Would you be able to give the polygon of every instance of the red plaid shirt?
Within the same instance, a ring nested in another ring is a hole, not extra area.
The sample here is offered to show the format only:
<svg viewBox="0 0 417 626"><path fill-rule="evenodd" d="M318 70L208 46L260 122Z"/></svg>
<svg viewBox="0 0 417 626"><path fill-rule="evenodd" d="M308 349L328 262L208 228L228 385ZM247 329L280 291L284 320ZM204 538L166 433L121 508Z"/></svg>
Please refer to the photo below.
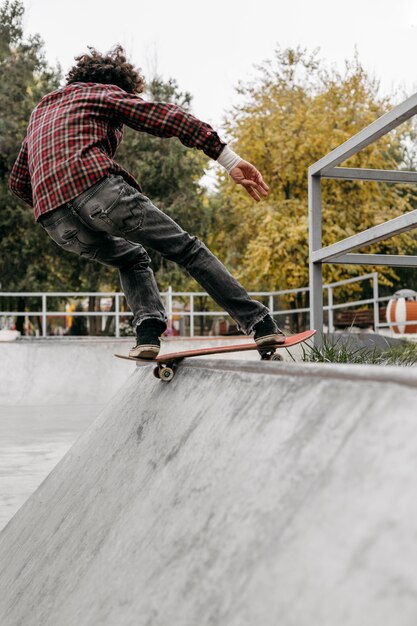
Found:
<svg viewBox="0 0 417 626"><path fill-rule="evenodd" d="M45 96L31 114L26 136L11 173L9 183L11 191L34 207L36 220L42 214L60 206L80 194L108 173L121 174L128 183L140 190L140 186L133 176L112 159L123 137L123 125L161 137L178 137L184 145L200 149L212 159L217 159L225 144L211 127L175 105L167 103L148 102L113 85L79 82L68 85Z"/></svg>

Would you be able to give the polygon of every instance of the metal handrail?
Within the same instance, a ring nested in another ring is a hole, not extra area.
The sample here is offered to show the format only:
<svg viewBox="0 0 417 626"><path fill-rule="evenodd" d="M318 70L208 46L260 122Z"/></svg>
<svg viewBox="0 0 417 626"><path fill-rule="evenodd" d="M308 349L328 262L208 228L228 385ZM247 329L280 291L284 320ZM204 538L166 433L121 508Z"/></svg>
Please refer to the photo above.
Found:
<svg viewBox="0 0 417 626"><path fill-rule="evenodd" d="M417 256L352 253L352 251L417 227L417 209L324 247L322 240L322 214L321 179L358 180L397 183L417 183L417 171L398 171L339 167L347 159L417 114L417 93L416 93L323 157L311 166L308 171L309 242L310 286L310 323L318 332L315 337L315 342L320 343L323 329L323 302L322 263L331 263L400 267L417 267ZM375 312L375 329L382 327Z"/></svg>

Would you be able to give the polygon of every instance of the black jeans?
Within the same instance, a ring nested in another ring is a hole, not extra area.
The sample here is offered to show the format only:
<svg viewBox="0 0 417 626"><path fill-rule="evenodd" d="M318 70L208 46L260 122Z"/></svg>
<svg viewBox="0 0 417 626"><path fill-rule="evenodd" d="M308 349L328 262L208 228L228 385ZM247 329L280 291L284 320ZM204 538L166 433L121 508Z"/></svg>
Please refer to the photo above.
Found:
<svg viewBox="0 0 417 626"><path fill-rule="evenodd" d="M39 221L52 239L65 250L119 269L122 288L133 314L133 326L139 325L146 319L154 318L166 322L166 314L145 247L158 251L162 256L184 267L222 308L233 318L244 332L250 333L254 325L269 312L263 304L251 299L240 284L198 238L189 234L151 202L147 197L131 186L120 175L108 175L70 202L42 216Z"/></svg>

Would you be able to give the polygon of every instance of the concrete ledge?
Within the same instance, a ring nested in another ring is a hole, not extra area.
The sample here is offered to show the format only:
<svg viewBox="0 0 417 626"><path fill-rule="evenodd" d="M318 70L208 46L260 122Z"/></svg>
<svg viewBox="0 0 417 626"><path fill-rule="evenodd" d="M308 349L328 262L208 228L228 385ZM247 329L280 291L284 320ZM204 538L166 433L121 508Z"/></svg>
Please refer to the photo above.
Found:
<svg viewBox="0 0 417 626"><path fill-rule="evenodd" d="M297 363L257 361L233 361L225 359L206 359L202 357L192 357L181 362L177 374L183 369L189 368L205 369L215 371L247 372L256 375L288 376L296 378L300 377L356 381L361 382L365 381L369 382L392 383L413 387L417 387L417 369L395 366L382 366L354 364L320 363Z"/></svg>
<svg viewBox="0 0 417 626"><path fill-rule="evenodd" d="M417 619L417 555L415 478L417 470L416 372L408 370L362 366L238 362L189 359L183 362L169 385L155 380L149 367L135 368L121 390L0 534L0 623L5 626L74 626L189 625L210 626L307 626L316 625L359 626L415 626Z"/></svg>

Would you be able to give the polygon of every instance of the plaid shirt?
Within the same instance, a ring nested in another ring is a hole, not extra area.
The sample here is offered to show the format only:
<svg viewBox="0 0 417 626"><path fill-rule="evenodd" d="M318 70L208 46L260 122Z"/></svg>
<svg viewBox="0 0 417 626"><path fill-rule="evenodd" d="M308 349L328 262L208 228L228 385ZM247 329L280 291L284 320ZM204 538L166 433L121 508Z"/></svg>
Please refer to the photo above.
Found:
<svg viewBox="0 0 417 626"><path fill-rule="evenodd" d="M34 207L36 220L42 214L60 206L80 194L108 173L121 174L129 184L140 190L140 186L133 176L112 159L123 137L123 125L161 137L178 137L184 145L200 149L212 159L217 159L225 144L211 127L175 105L168 103L148 102L113 85L77 82L57 90L45 96L31 114L26 136L10 175L9 185L12 192Z"/></svg>

